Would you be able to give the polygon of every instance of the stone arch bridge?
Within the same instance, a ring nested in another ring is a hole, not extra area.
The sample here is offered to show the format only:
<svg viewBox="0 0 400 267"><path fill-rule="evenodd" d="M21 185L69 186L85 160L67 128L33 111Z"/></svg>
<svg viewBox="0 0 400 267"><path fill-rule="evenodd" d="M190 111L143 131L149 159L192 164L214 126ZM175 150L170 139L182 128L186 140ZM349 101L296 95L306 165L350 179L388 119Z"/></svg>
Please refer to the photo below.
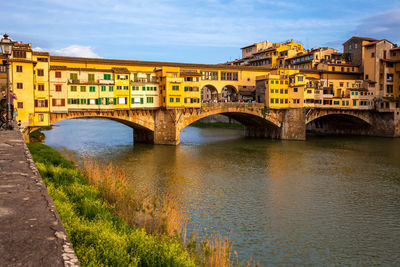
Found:
<svg viewBox="0 0 400 267"><path fill-rule="evenodd" d="M144 109L124 110L78 110L65 113L50 113L51 124L65 119L84 118L104 118L114 120L133 128L135 142L141 142L158 144L177 145L180 141L180 131L187 126L200 119L211 115L220 114L233 118L245 126L245 135L251 137L268 138L294 140L306 140L306 130L327 134L350 134L384 136L400 136L400 117L393 113L379 113L374 111L362 110L318 109L319 108L307 109L300 108L294 109L267 109L262 103L247 103L229 102L227 103L203 103L201 108L167 109L160 109L148 110Z"/></svg>

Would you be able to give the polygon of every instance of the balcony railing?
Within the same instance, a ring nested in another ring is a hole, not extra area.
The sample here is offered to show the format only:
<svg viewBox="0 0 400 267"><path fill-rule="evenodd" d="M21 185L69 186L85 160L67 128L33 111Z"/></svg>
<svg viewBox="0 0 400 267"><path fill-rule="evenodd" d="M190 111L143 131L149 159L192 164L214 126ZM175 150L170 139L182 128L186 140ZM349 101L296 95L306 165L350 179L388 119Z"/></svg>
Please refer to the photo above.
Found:
<svg viewBox="0 0 400 267"><path fill-rule="evenodd" d="M157 83L158 81L157 82L157 77L152 77L151 79L145 78L137 78L132 80L132 82L137 83Z"/></svg>
<svg viewBox="0 0 400 267"><path fill-rule="evenodd" d="M105 79L94 80L76 79L68 79L68 84L86 84L91 85L89 84L97 85L101 85L105 84L109 85L114 84L114 80L103 80Z"/></svg>

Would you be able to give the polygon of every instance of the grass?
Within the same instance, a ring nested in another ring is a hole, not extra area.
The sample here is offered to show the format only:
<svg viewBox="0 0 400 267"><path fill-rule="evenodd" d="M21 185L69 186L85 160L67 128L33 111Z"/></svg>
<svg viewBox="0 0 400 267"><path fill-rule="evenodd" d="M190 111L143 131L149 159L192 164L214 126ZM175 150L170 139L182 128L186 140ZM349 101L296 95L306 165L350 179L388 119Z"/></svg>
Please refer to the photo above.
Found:
<svg viewBox="0 0 400 267"><path fill-rule="evenodd" d="M52 198L76 253L82 266L195 266L196 264L194 260L183 246L181 241L164 234L157 235L149 234L143 227L133 227L114 214L119 212L115 202L105 202L103 192L107 192L107 188L102 192L89 184L87 179L76 167L73 162L66 160L55 150L40 143L30 143L28 146L45 183L48 191ZM120 182L110 183L117 190Z"/></svg>
<svg viewBox="0 0 400 267"><path fill-rule="evenodd" d="M235 123L217 122L203 122L197 121L193 123L190 125L195 127L202 128L229 128L238 129L242 129L245 127L241 124L239 123Z"/></svg>

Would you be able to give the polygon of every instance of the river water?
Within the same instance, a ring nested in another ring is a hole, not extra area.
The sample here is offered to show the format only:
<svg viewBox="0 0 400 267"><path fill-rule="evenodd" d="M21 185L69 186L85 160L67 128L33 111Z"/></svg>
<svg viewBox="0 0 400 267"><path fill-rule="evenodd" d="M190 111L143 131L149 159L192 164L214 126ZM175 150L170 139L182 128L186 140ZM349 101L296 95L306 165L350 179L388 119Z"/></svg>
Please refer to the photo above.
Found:
<svg viewBox="0 0 400 267"><path fill-rule="evenodd" d="M230 238L233 242L233 250L238 252L240 260L246 261L250 258L262 266L301 266L305 265L322 266L340 265L357 266L383 265L400 266L400 139L361 137L308 137L307 141L292 141L249 139L243 138L243 130L223 129L203 129L188 127L181 131L181 144L177 146L160 146L140 144L133 144L132 129L113 121L92 119L60 121L52 130L46 132L46 144L56 148L64 147L75 152L112 160L124 169L144 186L155 190L166 191L179 197L185 204L185 210L192 224L207 231L232 232Z"/></svg>

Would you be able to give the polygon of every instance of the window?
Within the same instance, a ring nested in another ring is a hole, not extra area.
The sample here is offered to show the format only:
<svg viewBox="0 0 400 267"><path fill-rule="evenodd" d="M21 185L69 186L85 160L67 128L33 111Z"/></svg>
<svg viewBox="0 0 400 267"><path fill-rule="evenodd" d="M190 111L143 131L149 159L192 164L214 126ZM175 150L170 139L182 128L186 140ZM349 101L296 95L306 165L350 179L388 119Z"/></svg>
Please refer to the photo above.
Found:
<svg viewBox="0 0 400 267"><path fill-rule="evenodd" d="M17 65L16 68L16 72L23 72L23 66L19 65Z"/></svg>
<svg viewBox="0 0 400 267"><path fill-rule="evenodd" d="M57 71L56 73L55 71L55 78L61 78L61 72Z"/></svg>
<svg viewBox="0 0 400 267"><path fill-rule="evenodd" d="M274 99L272 97L270 100L271 104L275 103L274 102Z"/></svg>
<svg viewBox="0 0 400 267"><path fill-rule="evenodd" d="M78 74L76 73L70 73L70 80L78 80Z"/></svg>
<svg viewBox="0 0 400 267"><path fill-rule="evenodd" d="M80 102L80 104L86 104L86 99L81 99Z"/></svg>
<svg viewBox="0 0 400 267"><path fill-rule="evenodd" d="M65 106L65 99L52 99L52 105L55 106Z"/></svg>
<svg viewBox="0 0 400 267"><path fill-rule="evenodd" d="M353 106L357 106L357 100L353 100Z"/></svg>
<svg viewBox="0 0 400 267"><path fill-rule="evenodd" d="M111 80L111 74L104 74L104 80Z"/></svg>
<svg viewBox="0 0 400 267"><path fill-rule="evenodd" d="M106 86L101 86L101 91L104 92L106 91Z"/></svg>
<svg viewBox="0 0 400 267"><path fill-rule="evenodd" d="M113 92L113 86L109 86L109 92Z"/></svg>
<svg viewBox="0 0 400 267"><path fill-rule="evenodd" d="M304 77L302 76L298 76L298 82L303 82Z"/></svg>
<svg viewBox="0 0 400 267"><path fill-rule="evenodd" d="M17 102L17 108L19 109L23 109L23 102Z"/></svg>
<svg viewBox="0 0 400 267"><path fill-rule="evenodd" d="M176 98L176 103L179 103L180 102L180 98Z"/></svg>
<svg viewBox="0 0 400 267"><path fill-rule="evenodd" d="M86 86L80 86L80 91L82 92L86 92Z"/></svg>
<svg viewBox="0 0 400 267"><path fill-rule="evenodd" d="M170 97L170 101L169 102L173 103L174 102L174 98Z"/></svg>
<svg viewBox="0 0 400 267"><path fill-rule="evenodd" d="M118 104L127 104L127 98L125 97L118 97Z"/></svg>
<svg viewBox="0 0 400 267"><path fill-rule="evenodd" d="M117 91L118 90L122 90L122 86L116 86Z"/></svg>
<svg viewBox="0 0 400 267"><path fill-rule="evenodd" d="M216 71L201 71L201 79L204 80L218 80L218 72Z"/></svg>
<svg viewBox="0 0 400 267"><path fill-rule="evenodd" d="M13 57L16 58L26 58L26 51L22 51L14 50L13 53Z"/></svg>
<svg viewBox="0 0 400 267"><path fill-rule="evenodd" d="M178 91L179 90L179 86L177 85L173 86L172 85L172 90Z"/></svg>
<svg viewBox="0 0 400 267"><path fill-rule="evenodd" d="M298 92L298 88L293 88L294 93L295 92Z"/></svg>
<svg viewBox="0 0 400 267"><path fill-rule="evenodd" d="M357 43L354 44L354 49L357 49Z"/></svg>
<svg viewBox="0 0 400 267"><path fill-rule="evenodd" d="M95 86L90 86L89 89L90 92L95 92Z"/></svg>
<svg viewBox="0 0 400 267"><path fill-rule="evenodd" d="M146 102L149 103L154 103L154 98L152 97L147 97Z"/></svg>
<svg viewBox="0 0 400 267"><path fill-rule="evenodd" d="M39 57L38 59L37 57L37 61L44 62L48 62L48 58Z"/></svg>
<svg viewBox="0 0 400 267"><path fill-rule="evenodd" d="M34 102L34 106L37 107L48 107L48 100L35 100Z"/></svg>
<svg viewBox="0 0 400 267"><path fill-rule="evenodd" d="M393 85L387 85L387 93L392 94L393 92Z"/></svg>
<svg viewBox="0 0 400 267"><path fill-rule="evenodd" d="M38 120L39 122L43 122L44 120L44 114L38 114Z"/></svg>
<svg viewBox="0 0 400 267"><path fill-rule="evenodd" d="M71 86L70 89L71 92L76 92L77 90L77 86Z"/></svg>
<svg viewBox="0 0 400 267"><path fill-rule="evenodd" d="M393 74L388 73L387 76L387 82L393 82Z"/></svg>
<svg viewBox="0 0 400 267"><path fill-rule="evenodd" d="M38 91L44 91L44 84L38 84Z"/></svg>
<svg viewBox="0 0 400 267"><path fill-rule="evenodd" d="M57 92L61 92L62 90L62 85L55 85L55 91Z"/></svg>
<svg viewBox="0 0 400 267"><path fill-rule="evenodd" d="M374 58L375 57L375 53L373 51L371 54L371 58Z"/></svg>
<svg viewBox="0 0 400 267"><path fill-rule="evenodd" d="M366 81L367 80L369 79L369 75L367 73L365 76Z"/></svg>
<svg viewBox="0 0 400 267"><path fill-rule="evenodd" d="M23 83L17 83L17 89L23 89Z"/></svg>
<svg viewBox="0 0 400 267"><path fill-rule="evenodd" d="M238 73L236 72L222 72L221 70L221 80L232 80L237 81L238 79Z"/></svg>
<svg viewBox="0 0 400 267"><path fill-rule="evenodd" d="M38 69L37 72L37 76L44 76L44 70L42 69Z"/></svg>
<svg viewBox="0 0 400 267"><path fill-rule="evenodd" d="M132 99L132 103L135 104L143 104L143 98L137 97L133 98Z"/></svg>
<svg viewBox="0 0 400 267"><path fill-rule="evenodd" d="M90 82L94 82L95 80L95 75L93 74L88 74L88 81Z"/></svg>
<svg viewBox="0 0 400 267"><path fill-rule="evenodd" d="M332 71L335 71L335 67L332 67Z"/></svg>
<svg viewBox="0 0 400 267"><path fill-rule="evenodd" d="M120 80L127 80L128 79L128 75L117 75L117 79Z"/></svg>
<svg viewBox="0 0 400 267"><path fill-rule="evenodd" d="M348 49L351 50L352 48L351 44L349 44Z"/></svg>
<svg viewBox="0 0 400 267"><path fill-rule="evenodd" d="M124 86L123 89L125 90L129 90L129 86Z"/></svg>

